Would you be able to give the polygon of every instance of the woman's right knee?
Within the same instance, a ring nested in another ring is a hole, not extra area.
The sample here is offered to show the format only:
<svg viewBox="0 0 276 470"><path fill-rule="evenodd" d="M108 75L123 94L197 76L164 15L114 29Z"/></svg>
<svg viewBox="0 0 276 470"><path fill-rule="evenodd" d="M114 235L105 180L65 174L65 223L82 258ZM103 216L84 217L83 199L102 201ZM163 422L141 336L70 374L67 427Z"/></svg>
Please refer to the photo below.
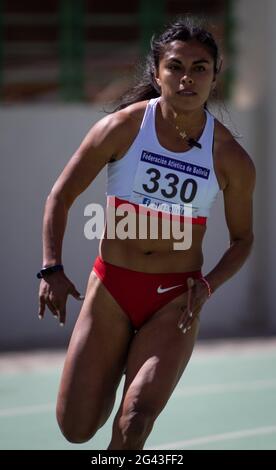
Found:
<svg viewBox="0 0 276 470"><path fill-rule="evenodd" d="M76 419L71 416L67 416L59 410L57 406L56 415L57 421L60 429L63 435L69 442L74 443L83 443L89 441L96 433L101 426L99 419L91 419L88 424L87 420L83 421L80 418Z"/></svg>

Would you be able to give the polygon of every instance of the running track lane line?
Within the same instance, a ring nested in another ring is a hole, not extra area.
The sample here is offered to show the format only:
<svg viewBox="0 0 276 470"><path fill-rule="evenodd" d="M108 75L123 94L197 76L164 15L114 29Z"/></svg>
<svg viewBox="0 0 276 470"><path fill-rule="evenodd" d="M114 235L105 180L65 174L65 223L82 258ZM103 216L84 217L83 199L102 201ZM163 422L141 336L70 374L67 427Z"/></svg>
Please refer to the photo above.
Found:
<svg viewBox="0 0 276 470"><path fill-rule="evenodd" d="M213 394L220 393L237 391L246 391L270 389L276 388L276 380L270 379L265 380L242 382L233 383L225 384L212 384L200 386L189 386L176 389L174 393L173 397L195 395ZM51 411L55 408L55 403L49 403L47 404L42 404L26 406L4 409L0 409L0 416L9 416L24 415L40 413Z"/></svg>
<svg viewBox="0 0 276 470"><path fill-rule="evenodd" d="M276 379L266 379L262 380L241 382L237 382L218 384L210 384L199 386L195 386L179 387L175 390L174 395L175 397L180 396L189 396L205 394L212 394L229 392L238 391L250 391L267 389L276 388Z"/></svg>
<svg viewBox="0 0 276 470"><path fill-rule="evenodd" d="M161 445L153 446L145 448L145 450L166 450L181 449L202 444L207 444L217 442L244 438L254 436L276 433L276 426L269 426L267 427L263 427L252 429L248 429L221 434L216 434L203 437L196 438L188 440L178 441Z"/></svg>
<svg viewBox="0 0 276 470"><path fill-rule="evenodd" d="M24 406L7 409L0 409L0 417L7 416L27 415L30 414L42 413L54 410L55 406L52 402L47 404L43 404L27 406Z"/></svg>

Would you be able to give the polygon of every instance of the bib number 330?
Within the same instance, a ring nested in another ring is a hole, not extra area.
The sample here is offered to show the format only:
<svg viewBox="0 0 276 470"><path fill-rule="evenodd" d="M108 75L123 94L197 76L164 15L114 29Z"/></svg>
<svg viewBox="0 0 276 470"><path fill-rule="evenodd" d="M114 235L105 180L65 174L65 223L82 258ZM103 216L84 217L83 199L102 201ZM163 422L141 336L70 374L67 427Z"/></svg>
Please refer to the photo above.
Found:
<svg viewBox="0 0 276 470"><path fill-rule="evenodd" d="M182 184L180 190L179 189L179 177L174 173L168 173L163 176L163 180L167 180L167 188L160 188L160 182L161 174L159 170L155 168L148 168L146 173L151 176L148 183L142 185L144 190L145 191L150 194L156 193L159 189L164 198L170 199L175 198L178 194L178 190L179 192L179 196L182 202L187 204L192 202L196 196L197 190L197 184L195 180L191 178L185 179Z"/></svg>

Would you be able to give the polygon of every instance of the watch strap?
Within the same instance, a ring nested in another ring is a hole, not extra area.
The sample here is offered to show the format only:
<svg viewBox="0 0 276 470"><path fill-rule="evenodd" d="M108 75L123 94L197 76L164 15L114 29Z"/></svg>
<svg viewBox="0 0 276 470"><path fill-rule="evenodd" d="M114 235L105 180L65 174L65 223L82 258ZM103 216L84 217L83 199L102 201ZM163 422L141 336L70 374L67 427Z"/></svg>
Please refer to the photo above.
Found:
<svg viewBox="0 0 276 470"><path fill-rule="evenodd" d="M41 269L36 275L38 279L41 279L58 271L63 271L63 269L64 269L62 264L56 264L58 265L49 266Z"/></svg>

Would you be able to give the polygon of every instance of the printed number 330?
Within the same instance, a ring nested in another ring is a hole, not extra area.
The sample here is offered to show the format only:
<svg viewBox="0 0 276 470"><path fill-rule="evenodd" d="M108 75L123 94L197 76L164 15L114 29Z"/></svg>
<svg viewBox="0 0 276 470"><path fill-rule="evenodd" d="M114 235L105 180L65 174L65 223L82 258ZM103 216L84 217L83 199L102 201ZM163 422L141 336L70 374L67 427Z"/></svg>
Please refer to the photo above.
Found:
<svg viewBox="0 0 276 470"><path fill-rule="evenodd" d="M180 191L180 199L185 203L189 203L193 201L197 192L197 185L196 181L190 178L188 178L183 181ZM177 195L178 189L179 178L176 174L172 173L167 173L164 178L169 181L166 189L161 189L161 194L168 199L173 198ZM150 175L154 175L150 179L154 186L150 187L146 184L142 185L144 190L148 193L152 194L158 191L160 186L158 180L160 179L161 175L160 171L154 168L150 168L145 172ZM166 192L168 188L172 188L170 192ZM187 193L189 189L190 194L188 197ZM189 184L190 188L188 188Z"/></svg>

